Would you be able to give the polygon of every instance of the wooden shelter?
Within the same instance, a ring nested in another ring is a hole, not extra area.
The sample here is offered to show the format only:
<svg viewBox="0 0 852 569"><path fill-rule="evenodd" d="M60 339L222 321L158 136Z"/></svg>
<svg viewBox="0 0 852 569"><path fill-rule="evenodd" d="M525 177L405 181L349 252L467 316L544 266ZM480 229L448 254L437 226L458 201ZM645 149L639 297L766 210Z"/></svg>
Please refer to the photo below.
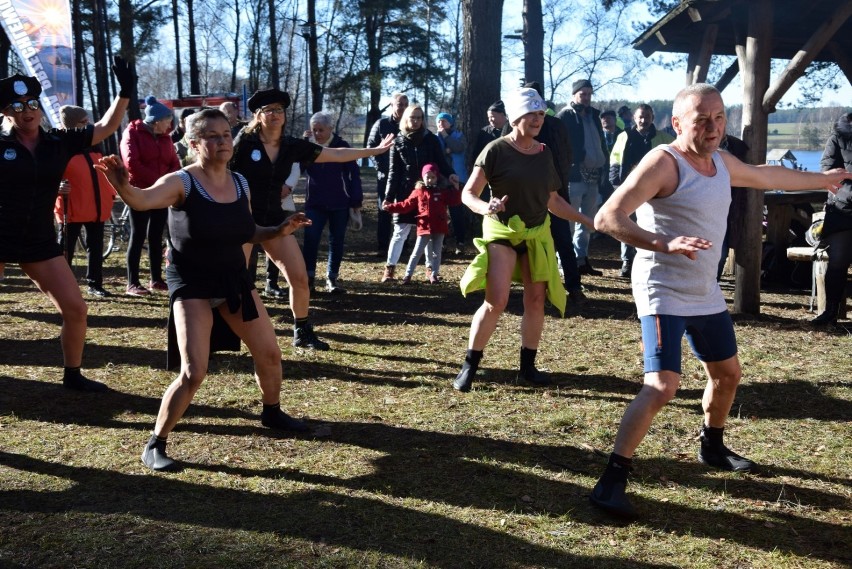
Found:
<svg viewBox="0 0 852 569"><path fill-rule="evenodd" d="M688 53L685 85L707 81L707 71L712 55L731 55L737 58L715 84L722 91L739 72L742 76L743 94L742 139L750 146L749 163L760 164L766 161L768 115L775 111L777 102L804 73L811 61L835 62L852 84L852 0L681 0L680 4L649 28L632 45L647 57L656 52ZM740 245L736 251L736 286L734 311L756 314L760 311L760 280L762 192L748 191L746 199ZM772 58L789 60L787 68L770 84L770 62Z"/></svg>

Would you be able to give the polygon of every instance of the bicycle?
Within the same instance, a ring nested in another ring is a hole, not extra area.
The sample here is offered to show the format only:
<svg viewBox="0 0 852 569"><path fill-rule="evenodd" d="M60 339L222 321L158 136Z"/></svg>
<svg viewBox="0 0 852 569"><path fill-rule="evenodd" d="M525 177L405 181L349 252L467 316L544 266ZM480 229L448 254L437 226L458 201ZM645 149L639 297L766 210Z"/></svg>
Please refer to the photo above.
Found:
<svg viewBox="0 0 852 569"><path fill-rule="evenodd" d="M119 250L119 243L128 243L130 235L130 209L128 205L116 199L111 217L106 221L104 229L104 243L103 258L105 259L114 251ZM121 210L119 214L116 214L116 210L120 204Z"/></svg>

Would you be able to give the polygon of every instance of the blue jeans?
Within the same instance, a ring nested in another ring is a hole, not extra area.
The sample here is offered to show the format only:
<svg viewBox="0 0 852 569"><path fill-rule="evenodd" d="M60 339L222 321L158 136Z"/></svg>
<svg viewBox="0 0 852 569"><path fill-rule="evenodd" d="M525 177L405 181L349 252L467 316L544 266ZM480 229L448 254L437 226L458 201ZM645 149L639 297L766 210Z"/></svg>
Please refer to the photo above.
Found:
<svg viewBox="0 0 852 569"><path fill-rule="evenodd" d="M307 275L311 278L315 277L318 252L323 231L327 222L329 227L327 277L333 279L338 277L344 250L344 243L349 217L349 208L338 209L308 208L305 212L306 216L312 221L311 225L305 227L303 251Z"/></svg>
<svg viewBox="0 0 852 569"><path fill-rule="evenodd" d="M571 223L550 213L551 225L551 234L553 239L556 252L558 254L563 270L565 289L569 291L580 289L581 282L572 241Z"/></svg>
<svg viewBox="0 0 852 569"><path fill-rule="evenodd" d="M598 184L590 184L583 182L572 182L569 183L569 190L570 202L578 211L594 219L597 209L597 203L599 191ZM581 224L572 224L574 250L578 264L582 265L586 263L588 252L588 247L591 234L591 230Z"/></svg>

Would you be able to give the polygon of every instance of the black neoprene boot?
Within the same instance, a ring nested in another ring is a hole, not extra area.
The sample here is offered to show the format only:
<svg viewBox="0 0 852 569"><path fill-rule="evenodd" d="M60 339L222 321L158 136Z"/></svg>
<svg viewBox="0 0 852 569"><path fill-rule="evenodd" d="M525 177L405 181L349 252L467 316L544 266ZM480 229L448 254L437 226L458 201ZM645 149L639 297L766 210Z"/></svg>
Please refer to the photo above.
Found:
<svg viewBox="0 0 852 569"><path fill-rule="evenodd" d="M109 387L103 383L89 379L82 375L79 367L64 367L63 386L69 389L86 392L105 392L110 391Z"/></svg>
<svg viewBox="0 0 852 569"><path fill-rule="evenodd" d="M478 369L479 364L483 355L483 351L478 351L468 349L466 355L465 360L461 370L453 383L453 387L458 391L465 392L469 392Z"/></svg>
<svg viewBox="0 0 852 569"><path fill-rule="evenodd" d="M590 501L598 507L616 516L628 519L634 519L639 515L626 495L626 487L629 474L632 470L632 460L612 453L605 471L596 484L590 496Z"/></svg>
<svg viewBox="0 0 852 569"><path fill-rule="evenodd" d="M173 471L178 469L177 463L166 455L166 445L167 441L164 439L160 439L153 433L144 448L141 457L142 462L151 469L157 471Z"/></svg>
<svg viewBox="0 0 852 569"><path fill-rule="evenodd" d="M531 383L538 386L545 386L551 383L550 377L545 373L538 370L535 366L535 360L538 350L521 347L520 354L520 367L517 375L517 379Z"/></svg>
<svg viewBox="0 0 852 569"><path fill-rule="evenodd" d="M737 454L726 447L723 443L724 428L715 428L702 425L700 436L700 449L698 454L698 458L701 463L723 470L729 471L746 472L756 469L756 464L752 461Z"/></svg>

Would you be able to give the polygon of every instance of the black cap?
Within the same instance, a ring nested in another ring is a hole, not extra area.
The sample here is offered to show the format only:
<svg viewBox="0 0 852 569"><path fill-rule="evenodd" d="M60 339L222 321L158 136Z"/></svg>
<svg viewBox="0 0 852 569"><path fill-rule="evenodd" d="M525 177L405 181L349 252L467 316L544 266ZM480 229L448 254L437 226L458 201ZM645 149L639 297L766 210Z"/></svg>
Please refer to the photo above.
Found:
<svg viewBox="0 0 852 569"><path fill-rule="evenodd" d="M489 106L488 111L494 112L498 112L504 114L506 114L505 106L502 100L497 100Z"/></svg>
<svg viewBox="0 0 852 569"><path fill-rule="evenodd" d="M575 81L572 85L572 95L575 94L582 89L586 87L593 89L593 86L590 80L585 79Z"/></svg>
<svg viewBox="0 0 852 569"><path fill-rule="evenodd" d="M616 113L613 109L609 109L604 111L600 114L600 117L610 116L614 118L616 117Z"/></svg>
<svg viewBox="0 0 852 569"><path fill-rule="evenodd" d="M624 105L618 109L618 114L620 115L626 112L630 114L630 110L628 106Z"/></svg>
<svg viewBox="0 0 852 569"><path fill-rule="evenodd" d="M541 85L538 81L530 81L521 86L524 88L532 88L538 93L540 97L544 98L544 94L543 89Z"/></svg>
<svg viewBox="0 0 852 569"><path fill-rule="evenodd" d="M42 87L39 81L35 77L17 74L0 80L0 109L4 109L13 102L23 96L38 97L42 91Z"/></svg>
<svg viewBox="0 0 852 569"><path fill-rule="evenodd" d="M248 109L253 113L265 106L275 103L281 103L285 109L289 107L290 103L290 98L289 94L276 88L261 90L256 91L248 100Z"/></svg>

